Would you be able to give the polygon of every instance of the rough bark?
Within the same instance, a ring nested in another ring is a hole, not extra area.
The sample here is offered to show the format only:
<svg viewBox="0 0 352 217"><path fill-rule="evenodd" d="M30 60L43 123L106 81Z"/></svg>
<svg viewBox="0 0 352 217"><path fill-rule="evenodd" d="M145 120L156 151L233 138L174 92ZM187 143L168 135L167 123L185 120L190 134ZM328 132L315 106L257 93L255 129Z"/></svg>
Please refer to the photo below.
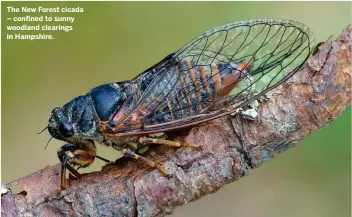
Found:
<svg viewBox="0 0 352 217"><path fill-rule="evenodd" d="M313 132L323 127L340 115L347 105L351 103L352 49L352 24L343 31L334 44L330 41L321 45L318 52L312 57L308 61L298 73L287 82L268 94L268 99L258 107L259 121L249 121L239 117L224 117L193 128L186 134L176 135L174 139L202 145L201 149L154 147L146 156L163 164L170 176L165 178L156 170L148 167L141 163L132 160L120 159L113 165L106 165L102 171L86 174L80 179L70 181L70 187L65 190L59 191L60 173L59 165L49 166L35 173L9 183L7 187L20 186L24 191L18 194L9 193L1 197L2 207L1 212L2 216L46 216L50 217L61 216L137 216L141 217L162 216L172 213L174 208L216 191L224 185L245 176L248 170L259 166L284 151L292 147Z"/></svg>

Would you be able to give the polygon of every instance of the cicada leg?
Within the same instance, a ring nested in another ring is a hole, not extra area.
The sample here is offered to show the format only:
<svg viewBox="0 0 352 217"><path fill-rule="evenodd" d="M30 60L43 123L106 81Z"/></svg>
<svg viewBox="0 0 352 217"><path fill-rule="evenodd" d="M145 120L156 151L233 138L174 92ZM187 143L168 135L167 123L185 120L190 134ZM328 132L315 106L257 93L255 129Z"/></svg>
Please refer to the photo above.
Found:
<svg viewBox="0 0 352 217"><path fill-rule="evenodd" d="M76 169L69 165L77 166L76 165L80 168L82 167L86 167L92 164L96 156L94 153L95 153L95 145L89 146L88 150L83 150L78 147L78 146L71 144L64 144L58 151L58 157L60 160L62 165L61 166L61 187L62 189L67 188L66 169L68 169L72 174L78 178L81 176Z"/></svg>
<svg viewBox="0 0 352 217"><path fill-rule="evenodd" d="M141 160L148 164L149 166L154 168L154 167L158 169L162 174L162 175L166 176L168 175L165 169L161 166L157 164L153 161L148 159L133 152L129 149L122 149L121 151L125 157L127 157L132 158L137 160Z"/></svg>
<svg viewBox="0 0 352 217"><path fill-rule="evenodd" d="M199 148L200 146L196 144L186 143L182 143L169 140L154 138L140 137L139 142L144 145L154 144L158 144L163 145L175 147L184 147Z"/></svg>
<svg viewBox="0 0 352 217"><path fill-rule="evenodd" d="M176 142L174 141L157 138L153 138L141 137L139 139L139 143L142 145L158 144L163 145L174 147L186 147L199 148L200 146L195 144L185 143ZM166 176L168 175L165 169L161 166L156 164L155 162L148 159L133 152L129 149L122 149L122 152L125 157L129 157L137 160L141 160L148 164L149 166L157 168L162 174L162 175Z"/></svg>

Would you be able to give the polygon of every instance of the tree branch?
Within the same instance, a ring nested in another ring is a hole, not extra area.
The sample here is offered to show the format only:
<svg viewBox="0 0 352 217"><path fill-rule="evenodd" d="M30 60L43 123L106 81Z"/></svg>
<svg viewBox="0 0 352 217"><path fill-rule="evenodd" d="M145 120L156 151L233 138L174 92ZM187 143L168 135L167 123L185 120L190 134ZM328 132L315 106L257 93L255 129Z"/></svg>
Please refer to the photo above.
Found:
<svg viewBox="0 0 352 217"><path fill-rule="evenodd" d="M175 207L196 200L209 193L213 193L224 185L238 179L247 174L248 170L259 166L278 154L294 146L301 140L313 132L321 128L341 114L347 105L351 103L352 49L352 24L343 31L334 44L330 41L320 45L318 53L311 57L299 72L287 82L268 94L268 99L258 107L259 121L248 121L238 116L221 118L191 129L186 135L174 135L174 139L202 145L201 149L155 147L148 153L147 157L163 164L171 177L162 177L159 172L133 160L123 159L116 160L115 166L109 165L105 166L102 171L86 174L79 180L70 180L70 187L62 191L58 191L60 179L60 165L49 166L35 173L9 183L8 187L18 186L24 190L21 194L8 193L1 197L2 207L1 212L2 216L123 216L138 216L142 217L163 216L172 212Z"/></svg>

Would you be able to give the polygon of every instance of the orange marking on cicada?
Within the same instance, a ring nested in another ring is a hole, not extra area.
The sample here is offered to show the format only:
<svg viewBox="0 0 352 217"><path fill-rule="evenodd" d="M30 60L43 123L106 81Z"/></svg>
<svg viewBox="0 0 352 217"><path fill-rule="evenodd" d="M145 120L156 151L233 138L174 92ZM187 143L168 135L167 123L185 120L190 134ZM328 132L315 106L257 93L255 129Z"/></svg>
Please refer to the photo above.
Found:
<svg viewBox="0 0 352 217"><path fill-rule="evenodd" d="M132 114L131 115L131 119L130 117L131 121L130 119L131 123L131 126L135 128L139 128L143 125L139 122L141 122L140 117L138 114L134 113Z"/></svg>
<svg viewBox="0 0 352 217"><path fill-rule="evenodd" d="M240 76L240 73L235 73L237 74L230 74L224 77L224 80L222 89L217 95L217 97L221 97L220 98L228 96L232 90L236 87L238 87L238 80Z"/></svg>
<svg viewBox="0 0 352 217"><path fill-rule="evenodd" d="M186 60L188 69L189 70L191 79L195 88L195 90L197 97L199 108L201 111L202 109L202 107L200 101L201 103L201 98L198 88L197 90L198 83L196 79L196 76L194 71L193 70L191 63L189 59Z"/></svg>
<svg viewBox="0 0 352 217"><path fill-rule="evenodd" d="M205 88L206 91L210 99L211 99L212 93L211 95L210 90L207 82L206 75L206 68L205 70L204 66L199 66L201 70L200 69L201 73L202 83L204 84Z"/></svg>
<svg viewBox="0 0 352 217"><path fill-rule="evenodd" d="M215 84L215 91L220 91L221 87L221 77L218 70L218 65L214 65L216 66L213 66L211 71L212 73L212 78Z"/></svg>
<svg viewBox="0 0 352 217"><path fill-rule="evenodd" d="M102 123L101 121L99 129L103 137L104 136L105 136L107 132L107 130L106 123Z"/></svg>
<svg viewBox="0 0 352 217"><path fill-rule="evenodd" d="M191 102L188 92L188 89L183 77L180 71L179 70L178 65L176 65L176 70L179 74L180 76L180 80L183 86L187 101L189 106L188 106L190 114L192 115L193 111L192 113Z"/></svg>
<svg viewBox="0 0 352 217"><path fill-rule="evenodd" d="M167 105L169 109L171 116L171 120L174 120L174 116L173 112L171 108L171 104L170 100L166 97L167 103Z"/></svg>
<svg viewBox="0 0 352 217"><path fill-rule="evenodd" d="M247 70L249 67L249 62L248 61L244 61L239 65L239 69L241 72Z"/></svg>

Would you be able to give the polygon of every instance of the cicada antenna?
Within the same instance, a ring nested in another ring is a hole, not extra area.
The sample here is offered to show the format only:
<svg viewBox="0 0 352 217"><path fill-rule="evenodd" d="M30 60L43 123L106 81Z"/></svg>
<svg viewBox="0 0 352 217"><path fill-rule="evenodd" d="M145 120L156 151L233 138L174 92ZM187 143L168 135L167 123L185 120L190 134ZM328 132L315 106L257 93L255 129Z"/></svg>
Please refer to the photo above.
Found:
<svg viewBox="0 0 352 217"><path fill-rule="evenodd" d="M43 133L47 128L48 130L48 127L45 127L43 130L36 134L39 134Z"/></svg>
<svg viewBox="0 0 352 217"><path fill-rule="evenodd" d="M45 149L46 149L48 145L53 138L52 136L48 141L45 147Z"/></svg>

